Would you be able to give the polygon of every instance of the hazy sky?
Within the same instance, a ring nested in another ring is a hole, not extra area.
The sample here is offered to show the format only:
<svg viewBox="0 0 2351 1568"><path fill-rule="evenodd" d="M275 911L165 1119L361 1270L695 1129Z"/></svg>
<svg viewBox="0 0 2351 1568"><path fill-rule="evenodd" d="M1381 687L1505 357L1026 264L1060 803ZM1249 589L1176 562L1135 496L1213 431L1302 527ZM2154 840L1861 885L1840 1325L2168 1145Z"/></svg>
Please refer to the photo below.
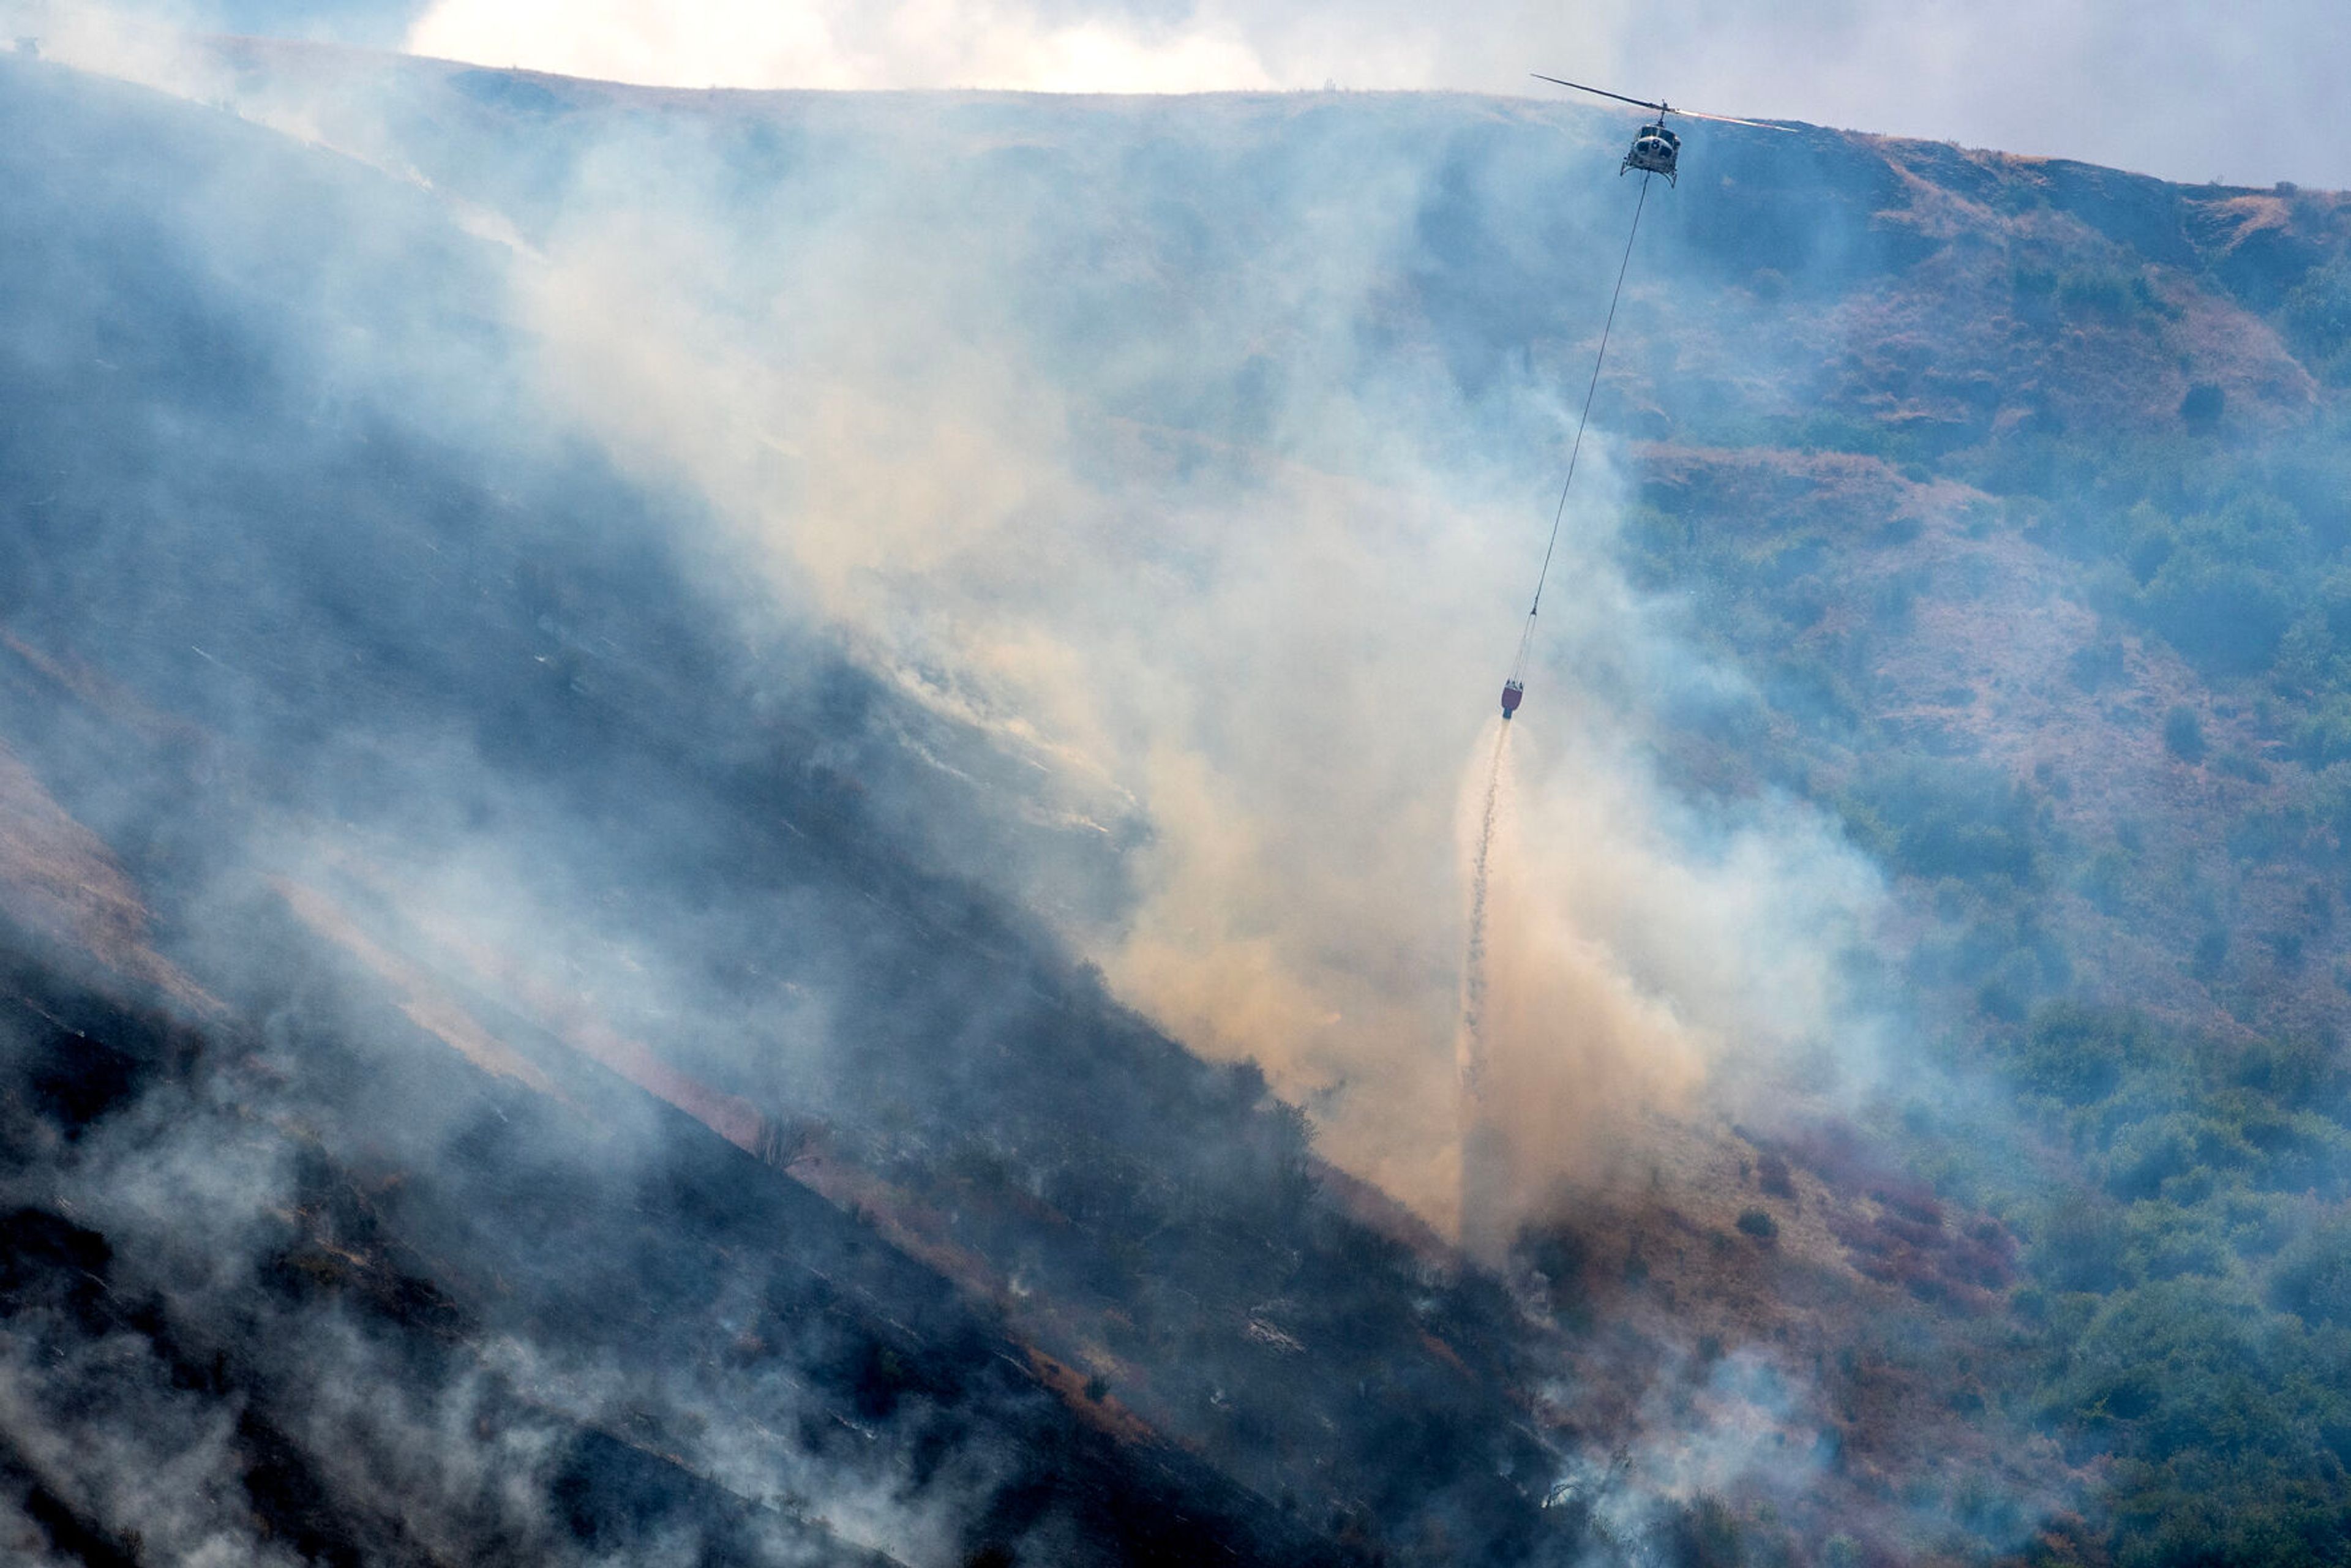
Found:
<svg viewBox="0 0 2351 1568"><path fill-rule="evenodd" d="M1257 87L1449 88L1523 92L1533 68L1709 108L2081 158L2189 180L2351 185L2351 100L2339 91L2351 49L2336 0L1468 0L1437 7L1414 0L162 0L203 25L388 45L490 63L674 85L886 87L984 86L1072 90L1176 90Z"/></svg>

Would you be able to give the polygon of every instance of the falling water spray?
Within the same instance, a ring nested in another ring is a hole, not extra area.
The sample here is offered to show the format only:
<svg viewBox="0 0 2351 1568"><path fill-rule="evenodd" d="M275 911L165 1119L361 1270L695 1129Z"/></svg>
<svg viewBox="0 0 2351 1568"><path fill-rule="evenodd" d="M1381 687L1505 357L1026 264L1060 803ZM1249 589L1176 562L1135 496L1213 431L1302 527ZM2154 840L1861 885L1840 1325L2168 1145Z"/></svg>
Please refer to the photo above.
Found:
<svg viewBox="0 0 2351 1568"><path fill-rule="evenodd" d="M1470 1256L1491 1260L1503 1250L1506 1175L1504 1141L1488 1097L1490 1060L1485 1035L1488 976L1487 924L1497 830L1509 810L1507 772L1512 716L1520 706L1541 604L1647 195L1651 177L1645 163L1643 177L1528 614L1500 701L1501 710L1481 785L1473 768L1469 787L1477 802L1468 834L1468 922L1463 969L1461 1018L1457 1039L1460 1141L1459 1239Z"/></svg>
<svg viewBox="0 0 2351 1568"><path fill-rule="evenodd" d="M1498 830L1510 807L1507 775L1513 724L1495 718L1487 727L1495 732L1489 749L1481 735L1465 786L1468 910L1457 1053L1460 1159L1458 1236L1466 1252L1484 1260L1499 1257L1504 1244L1503 1218L1506 1178L1502 1136L1487 1098L1489 1057L1485 1035L1488 987L1488 924ZM1476 761L1479 752L1486 753L1482 770Z"/></svg>

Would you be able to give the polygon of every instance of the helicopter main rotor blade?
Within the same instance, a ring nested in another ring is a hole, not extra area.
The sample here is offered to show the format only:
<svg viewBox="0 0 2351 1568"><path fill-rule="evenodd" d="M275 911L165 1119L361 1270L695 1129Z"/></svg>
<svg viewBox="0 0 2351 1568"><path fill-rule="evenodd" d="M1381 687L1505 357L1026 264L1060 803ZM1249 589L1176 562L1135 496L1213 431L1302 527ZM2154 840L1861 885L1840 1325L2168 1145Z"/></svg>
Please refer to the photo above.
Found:
<svg viewBox="0 0 2351 1568"><path fill-rule="evenodd" d="M1539 73L1530 72L1534 78L1666 114L1680 115L1687 118L1792 134L1794 127L1675 108L1666 103L1643 100Z"/></svg>
<svg viewBox="0 0 2351 1568"><path fill-rule="evenodd" d="M1796 128L1791 126L1677 109L1672 109L1669 113L1687 118L1750 128L1769 130L1784 133L1793 133Z"/></svg>
<svg viewBox="0 0 2351 1568"><path fill-rule="evenodd" d="M1643 108L1666 112L1667 108L1665 104L1633 99L1626 96L1531 71L1531 76L1551 83Z"/></svg>

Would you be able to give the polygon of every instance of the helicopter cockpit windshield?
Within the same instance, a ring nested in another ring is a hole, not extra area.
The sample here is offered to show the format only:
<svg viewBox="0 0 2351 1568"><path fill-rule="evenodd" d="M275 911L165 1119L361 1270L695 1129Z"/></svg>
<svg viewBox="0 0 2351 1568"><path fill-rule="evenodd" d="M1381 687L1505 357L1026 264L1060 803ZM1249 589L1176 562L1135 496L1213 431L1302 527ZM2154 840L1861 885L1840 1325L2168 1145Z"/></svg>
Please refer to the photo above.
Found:
<svg viewBox="0 0 2351 1568"><path fill-rule="evenodd" d="M1679 114L1696 120L1785 133L1792 127L1674 108L1662 101L1646 100L1533 72L1537 79L1655 112L1656 118L1642 125L1620 167L1620 173L1639 170L1646 173L1664 174L1672 183L1677 178L1679 136L1664 123L1669 114Z"/></svg>
<svg viewBox="0 0 2351 1568"><path fill-rule="evenodd" d="M1660 122L1642 126L1620 167L1620 173L1635 169L1666 175L1671 183L1676 179L1679 136Z"/></svg>

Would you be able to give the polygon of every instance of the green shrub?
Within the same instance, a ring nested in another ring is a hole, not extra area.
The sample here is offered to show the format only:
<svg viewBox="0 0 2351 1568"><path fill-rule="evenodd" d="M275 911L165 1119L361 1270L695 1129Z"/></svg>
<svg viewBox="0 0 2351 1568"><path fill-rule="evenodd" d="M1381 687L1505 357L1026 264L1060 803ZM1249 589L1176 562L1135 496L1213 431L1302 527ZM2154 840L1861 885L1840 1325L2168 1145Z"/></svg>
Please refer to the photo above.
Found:
<svg viewBox="0 0 2351 1568"><path fill-rule="evenodd" d="M2140 295L2132 288L2133 278L2120 272L2102 269L2069 269L2059 277L2054 289L2059 310L2068 317L2086 317L2113 321L2126 320L2140 308Z"/></svg>
<svg viewBox="0 0 2351 1568"><path fill-rule="evenodd" d="M2257 1092L2287 1109L2306 1109L2325 1098L2339 1097L2339 1072L2333 1051L2322 1041L2306 1037L2256 1040L2239 1049L2227 1063L2229 1082Z"/></svg>
<svg viewBox="0 0 2351 1568"><path fill-rule="evenodd" d="M2120 1207L2100 1196L2077 1192L2059 1195L2041 1218L2029 1260L2035 1275L2058 1291L2107 1292L2124 1285L2127 1233Z"/></svg>
<svg viewBox="0 0 2351 1568"><path fill-rule="evenodd" d="M2226 961L2230 942L2226 927L2216 925L2207 929L2198 939L2191 953L2189 970L2194 978L2208 984L2220 977Z"/></svg>
<svg viewBox="0 0 2351 1568"><path fill-rule="evenodd" d="M2106 1155L2105 1186L2114 1196L2126 1199L2150 1199L2163 1193L2166 1182L2186 1175L2198 1167L2233 1168L2252 1164L2257 1155L2229 1123L2192 1112L2179 1111L2127 1125L2116 1136Z"/></svg>
<svg viewBox="0 0 2351 1568"><path fill-rule="evenodd" d="M2287 295L2280 316L2287 340L2302 359L2326 361L2351 346L2351 260L2339 258L2326 267L2314 271Z"/></svg>
<svg viewBox="0 0 2351 1568"><path fill-rule="evenodd" d="M2293 748L2296 757L2310 768L2322 768L2351 759L2351 695L2335 694L2327 696L2298 721L2294 729Z"/></svg>
<svg viewBox="0 0 2351 1568"><path fill-rule="evenodd" d="M2241 752L2231 752L2220 756L2214 763L2215 768L2225 776L2255 784L2268 784L2273 775L2268 767L2257 758Z"/></svg>
<svg viewBox="0 0 2351 1568"><path fill-rule="evenodd" d="M2287 583L2278 573L2201 549L2180 548L2169 555L2147 583L2141 601L2148 624L2191 662L2209 674L2239 674L2260 673L2270 665L2293 619L2293 602Z"/></svg>
<svg viewBox="0 0 2351 1568"><path fill-rule="evenodd" d="M2224 840L2232 857L2242 862L2267 863L2287 858L2301 846L2312 826L2308 812L2299 806L2275 808L2259 807L2239 815L2224 831Z"/></svg>
<svg viewBox="0 0 2351 1568"><path fill-rule="evenodd" d="M2001 770L1979 764L1913 759L1871 777L1846 803L1846 816L1857 837L1894 861L1900 870L1923 877L2001 875L2025 883L2038 873L2041 823L2032 794Z"/></svg>
<svg viewBox="0 0 2351 1568"><path fill-rule="evenodd" d="M2136 1014L2073 1002L2057 1002L2043 1007L2034 1016L2016 1064L2016 1073L2027 1090L2076 1104L2098 1101L2112 1092L2121 1081L2126 1065L2147 1048L2146 1025Z"/></svg>
<svg viewBox="0 0 2351 1568"><path fill-rule="evenodd" d="M1665 1560L1680 1568L1739 1568L1745 1557L1741 1524L1737 1515L1719 1498L1702 1492L1687 1503L1667 1501L1662 1529Z"/></svg>
<svg viewBox="0 0 2351 1568"><path fill-rule="evenodd" d="M2158 295L2146 274L2142 273L2130 277L2130 291L2133 298L2140 309L2167 320L2178 320L2185 316L2185 308L2166 300Z"/></svg>
<svg viewBox="0 0 2351 1568"><path fill-rule="evenodd" d="M2191 764L2199 762L2205 755L2206 744L2200 723L2194 710L2184 705L2175 705L2166 715L2163 727L2163 737L2166 749L2181 760Z"/></svg>
<svg viewBox="0 0 2351 1568"><path fill-rule="evenodd" d="M2225 391L2219 384L2208 382L2192 384L2183 397L2179 409L2182 421L2193 431L2208 433L2217 428L2225 410Z"/></svg>
<svg viewBox="0 0 2351 1568"><path fill-rule="evenodd" d="M2112 846L2098 852L2089 862L2077 880L2077 885L2085 897L2102 913L2111 915L2122 911L2133 872L2132 858L2118 846Z"/></svg>
<svg viewBox="0 0 2351 1568"><path fill-rule="evenodd" d="M2270 1304L2313 1325L2351 1326L2351 1225L2340 1219L2307 1232L2285 1248L2275 1260L2267 1281L2265 1294Z"/></svg>
<svg viewBox="0 0 2351 1568"><path fill-rule="evenodd" d="M2090 1322L2040 1397L2043 1415L2070 1435L2116 1455L2107 1500L2120 1568L2215 1563L2285 1565L2342 1561L2351 1551L2351 1506L2346 1506L2342 1450L2351 1437L2351 1411L2336 1365L2340 1342L2315 1340L2296 1319L2270 1316L2218 1280L2181 1279L2118 1293Z"/></svg>

